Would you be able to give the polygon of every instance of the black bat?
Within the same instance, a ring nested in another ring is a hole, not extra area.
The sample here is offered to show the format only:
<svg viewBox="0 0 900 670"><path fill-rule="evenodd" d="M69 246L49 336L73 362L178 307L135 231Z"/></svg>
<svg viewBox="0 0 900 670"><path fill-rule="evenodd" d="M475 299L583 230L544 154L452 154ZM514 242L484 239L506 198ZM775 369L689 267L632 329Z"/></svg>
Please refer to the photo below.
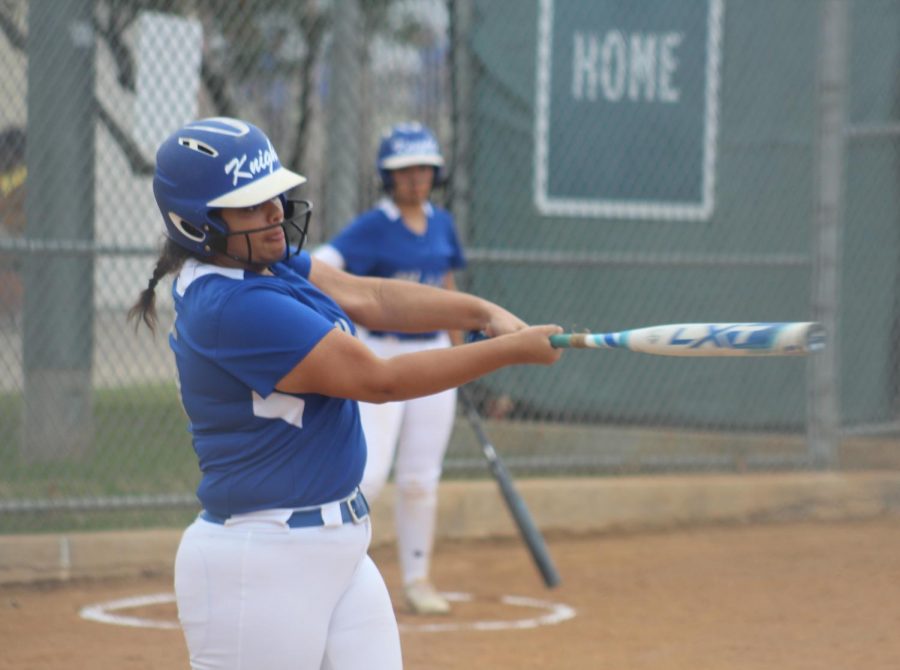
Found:
<svg viewBox="0 0 900 670"><path fill-rule="evenodd" d="M546 586L551 589L560 583L560 577L547 548L542 535L535 524L523 499L516 489L512 477L488 438L480 415L466 389L461 386L458 390L467 417L479 441L483 453L488 462L490 471L499 486L506 504L526 544Z"/></svg>

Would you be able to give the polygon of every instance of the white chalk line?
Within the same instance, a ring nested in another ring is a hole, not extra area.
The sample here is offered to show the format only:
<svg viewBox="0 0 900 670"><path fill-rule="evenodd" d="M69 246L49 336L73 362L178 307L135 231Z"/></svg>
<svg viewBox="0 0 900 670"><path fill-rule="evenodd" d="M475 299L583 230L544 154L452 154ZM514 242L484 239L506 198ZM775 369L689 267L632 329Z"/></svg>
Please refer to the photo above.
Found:
<svg viewBox="0 0 900 670"><path fill-rule="evenodd" d="M529 618L513 620L495 620L467 622L452 622L413 624L402 623L399 627L402 632L443 632L463 630L490 631L525 629L535 628L544 625L554 625L573 618L577 612L571 607L564 604L545 601L532 598L516 596L501 596L500 602L515 607L524 607L545 610L546 614ZM445 592L441 594L450 602L470 602L475 599L469 593Z"/></svg>
<svg viewBox="0 0 900 670"><path fill-rule="evenodd" d="M176 622L120 615L115 613L120 610L175 602L175 593L159 593L122 599L87 606L81 609L79 613L82 619L115 625L134 627L162 629L179 629L180 625Z"/></svg>
<svg viewBox="0 0 900 670"><path fill-rule="evenodd" d="M568 605L520 596L502 596L499 601L512 607L530 608L544 611L542 615L513 620L493 620L466 622L446 621L448 622L415 624L403 623L398 626L402 632L422 632L429 633L465 630L486 631L516 630L535 628L539 626L555 625L575 617L576 611ZM120 611L141 607L171 603L175 602L175 595L171 593L158 593L148 595L126 598L84 606L79 613L82 619L113 625L155 629L180 629L179 622L123 615ZM449 602L471 602L475 599L469 593L451 592L442 594Z"/></svg>

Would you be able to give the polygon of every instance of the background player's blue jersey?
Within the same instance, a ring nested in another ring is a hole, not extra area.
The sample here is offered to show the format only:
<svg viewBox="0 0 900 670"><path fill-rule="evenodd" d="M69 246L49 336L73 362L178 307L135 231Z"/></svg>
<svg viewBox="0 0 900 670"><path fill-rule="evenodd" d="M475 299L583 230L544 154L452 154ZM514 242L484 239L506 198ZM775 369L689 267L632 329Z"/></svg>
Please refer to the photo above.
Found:
<svg viewBox="0 0 900 670"><path fill-rule="evenodd" d="M173 285L176 319L169 339L176 358L181 394L203 477L197 494L205 509L222 516L272 508L291 508L320 504L345 497L359 484L365 463L365 444L356 401L311 394L286 394L274 390L276 383L298 364L329 331L337 326L355 335L355 329L340 307L308 281L311 259L305 251L288 262L272 265L273 277L188 260Z"/></svg>
<svg viewBox="0 0 900 670"><path fill-rule="evenodd" d="M400 279L436 286L443 286L447 273L465 267L465 261L451 214L426 202L425 209L428 220L426 231L421 235L412 231L403 223L399 209L390 199L384 198L376 207L361 214L329 242L343 257L345 270L356 275Z"/></svg>

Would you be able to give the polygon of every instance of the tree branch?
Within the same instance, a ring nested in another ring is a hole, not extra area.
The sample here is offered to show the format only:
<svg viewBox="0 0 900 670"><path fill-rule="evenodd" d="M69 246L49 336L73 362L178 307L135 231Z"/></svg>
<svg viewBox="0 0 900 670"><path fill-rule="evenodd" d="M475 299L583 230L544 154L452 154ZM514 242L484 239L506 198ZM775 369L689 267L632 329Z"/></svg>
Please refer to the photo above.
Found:
<svg viewBox="0 0 900 670"><path fill-rule="evenodd" d="M24 51L26 47L26 36L19 30L11 16L5 11L0 10L0 29L6 38L15 49L19 51Z"/></svg>

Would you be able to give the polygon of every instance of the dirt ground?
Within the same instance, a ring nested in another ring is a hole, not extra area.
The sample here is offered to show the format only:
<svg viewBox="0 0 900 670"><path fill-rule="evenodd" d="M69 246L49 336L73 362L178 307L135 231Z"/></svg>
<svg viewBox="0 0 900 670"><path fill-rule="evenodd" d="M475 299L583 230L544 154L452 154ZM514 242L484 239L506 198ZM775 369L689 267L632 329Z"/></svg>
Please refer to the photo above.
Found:
<svg viewBox="0 0 900 670"><path fill-rule="evenodd" d="M891 518L861 523L768 525L696 529L647 534L580 537L550 536L547 541L564 582L552 591L544 588L523 546L513 540L441 543L435 558L435 581L442 590L470 594L471 600L458 603L450 617L415 618L399 610L406 668L448 670L483 668L609 670L772 670L895 670L900 667L900 519ZM0 668L22 670L157 670L189 667L180 631L123 627L80 619L79 611L87 605L136 596L171 592L171 578L157 576L139 580L0 588ZM372 551L393 591L399 578L392 546ZM126 613L159 621L175 622L175 605L166 602ZM520 596L548 602L543 609L503 600L504 596ZM552 623L564 604L575 616ZM427 630L429 623L452 630Z"/></svg>

